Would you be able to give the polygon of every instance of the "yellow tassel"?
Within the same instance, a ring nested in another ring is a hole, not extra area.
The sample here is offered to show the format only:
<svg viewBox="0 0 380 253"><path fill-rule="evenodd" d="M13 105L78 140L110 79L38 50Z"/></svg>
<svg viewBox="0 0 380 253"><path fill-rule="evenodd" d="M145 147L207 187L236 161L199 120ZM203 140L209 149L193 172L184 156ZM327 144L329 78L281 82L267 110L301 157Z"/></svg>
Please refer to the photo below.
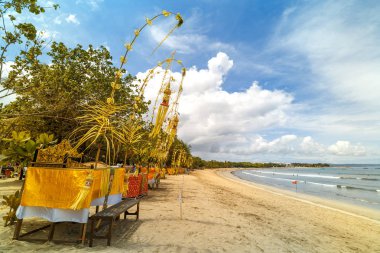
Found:
<svg viewBox="0 0 380 253"><path fill-rule="evenodd" d="M126 194L128 190L128 183L130 175L131 174L127 173L124 175L123 193L124 192Z"/></svg>
<svg viewBox="0 0 380 253"><path fill-rule="evenodd" d="M147 180L148 180L147 174L143 174L145 175L142 175L142 179L141 188L142 190L144 186L145 185L147 184Z"/></svg>
<svg viewBox="0 0 380 253"><path fill-rule="evenodd" d="M170 81L165 88L162 102L159 107L156 118L156 122L154 127L150 135L150 137L156 137L159 133L160 131L166 116L169 106L169 102L171 93L170 86Z"/></svg>
<svg viewBox="0 0 380 253"><path fill-rule="evenodd" d="M73 204L70 207L70 209L77 210L83 208L83 203L86 199L91 190L91 189L93 182L93 174L91 171L86 178L85 182L75 199Z"/></svg>
<svg viewBox="0 0 380 253"><path fill-rule="evenodd" d="M159 133L166 116L168 110L168 106L162 105L160 105L157 115L156 120L156 122L151 134L152 137L154 137L158 135Z"/></svg>

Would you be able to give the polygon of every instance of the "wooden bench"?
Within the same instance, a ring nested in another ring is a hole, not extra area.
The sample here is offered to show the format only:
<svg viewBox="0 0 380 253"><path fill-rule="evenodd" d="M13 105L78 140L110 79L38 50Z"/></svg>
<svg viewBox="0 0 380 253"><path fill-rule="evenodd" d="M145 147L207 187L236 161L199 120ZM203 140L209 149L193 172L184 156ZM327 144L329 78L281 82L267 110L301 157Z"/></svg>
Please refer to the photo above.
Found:
<svg viewBox="0 0 380 253"><path fill-rule="evenodd" d="M124 219L126 219L128 215L135 215L137 221L139 217L139 205L140 199L126 199L116 204L111 206L97 213L90 217L91 227L90 236L89 247L93 247L93 239L96 238L103 239L107 239L107 246L111 246L112 229L114 222L119 219L120 215L124 213ZM99 236L101 235L95 235L95 228L97 221L104 221L108 222L108 231L105 235ZM137 210L131 214L128 210L137 205Z"/></svg>

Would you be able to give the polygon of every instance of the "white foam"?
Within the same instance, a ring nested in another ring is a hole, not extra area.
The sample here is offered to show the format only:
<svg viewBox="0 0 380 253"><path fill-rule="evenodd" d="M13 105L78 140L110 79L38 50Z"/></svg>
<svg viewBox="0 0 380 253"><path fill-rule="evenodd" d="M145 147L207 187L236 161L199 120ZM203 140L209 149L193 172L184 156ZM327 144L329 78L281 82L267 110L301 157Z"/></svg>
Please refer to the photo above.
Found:
<svg viewBox="0 0 380 253"><path fill-rule="evenodd" d="M263 178L267 178L276 180L289 181L295 181L290 179L276 178L265 176L259 175L247 172L242 172L243 174L247 174L253 176ZM297 181L300 182L304 182L302 181Z"/></svg>
<svg viewBox="0 0 380 253"><path fill-rule="evenodd" d="M271 177L259 175L252 173L247 172L243 172L241 173L257 177L264 178L269 178L269 179L285 181L292 182L295 180L291 179L287 179ZM298 184L299 183L303 183L310 184L319 185L327 187L337 187L337 185L325 184L313 182L300 180L296 180Z"/></svg>
<svg viewBox="0 0 380 253"><path fill-rule="evenodd" d="M266 171L257 171L257 172L265 174L280 175L294 176L305 177L322 178L339 179L342 177L332 176L328 176L316 174L311 174L287 173L282 172Z"/></svg>
<svg viewBox="0 0 380 253"><path fill-rule="evenodd" d="M324 186L327 187L332 187L336 188L338 186L336 185L325 184L313 182L308 181L307 183L311 184Z"/></svg>

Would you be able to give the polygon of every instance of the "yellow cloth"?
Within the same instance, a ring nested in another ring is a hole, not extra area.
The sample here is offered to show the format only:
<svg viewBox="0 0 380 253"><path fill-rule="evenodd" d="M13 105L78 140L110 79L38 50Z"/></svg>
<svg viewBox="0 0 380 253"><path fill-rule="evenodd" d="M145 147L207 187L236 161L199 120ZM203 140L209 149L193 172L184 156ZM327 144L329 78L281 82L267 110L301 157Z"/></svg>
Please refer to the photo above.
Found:
<svg viewBox="0 0 380 253"><path fill-rule="evenodd" d="M92 193L92 199L96 199L105 196L108 190L108 186L110 173L110 169L109 168L107 169L98 169L94 170L94 179L93 183L94 185Z"/></svg>
<svg viewBox="0 0 380 253"><path fill-rule="evenodd" d="M34 206L56 208L70 209L80 191L85 183L88 173L92 171L94 179L91 187L91 191L88 195L86 199L78 209L89 208L91 201L97 198L104 197L108 190L110 169L95 169L97 170L85 169L55 168L49 168L29 167L28 170L24 190L21 201L21 206ZM110 195L121 193L123 192L124 174L125 173L124 168L115 169L113 183L111 188Z"/></svg>
<svg viewBox="0 0 380 253"><path fill-rule="evenodd" d="M121 193L122 193L124 188L123 187L124 181L125 169L123 168L116 168L114 172L114 177L113 182L111 188L110 195Z"/></svg>
<svg viewBox="0 0 380 253"><path fill-rule="evenodd" d="M21 201L21 206L33 206L69 209L73 205L77 195L85 183L89 170L87 169L47 168L29 167L27 172L27 176ZM90 206L91 198L91 194L88 194L86 199L79 208L87 208Z"/></svg>

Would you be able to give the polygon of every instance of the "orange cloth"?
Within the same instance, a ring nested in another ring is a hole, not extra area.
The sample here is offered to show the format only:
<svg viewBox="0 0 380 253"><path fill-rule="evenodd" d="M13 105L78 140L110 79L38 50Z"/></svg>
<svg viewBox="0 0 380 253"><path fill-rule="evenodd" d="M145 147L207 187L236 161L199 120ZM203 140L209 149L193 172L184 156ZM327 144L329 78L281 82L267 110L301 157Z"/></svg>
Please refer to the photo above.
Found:
<svg viewBox="0 0 380 253"><path fill-rule="evenodd" d="M148 176L148 180L151 180L155 178L155 173L149 173Z"/></svg>

